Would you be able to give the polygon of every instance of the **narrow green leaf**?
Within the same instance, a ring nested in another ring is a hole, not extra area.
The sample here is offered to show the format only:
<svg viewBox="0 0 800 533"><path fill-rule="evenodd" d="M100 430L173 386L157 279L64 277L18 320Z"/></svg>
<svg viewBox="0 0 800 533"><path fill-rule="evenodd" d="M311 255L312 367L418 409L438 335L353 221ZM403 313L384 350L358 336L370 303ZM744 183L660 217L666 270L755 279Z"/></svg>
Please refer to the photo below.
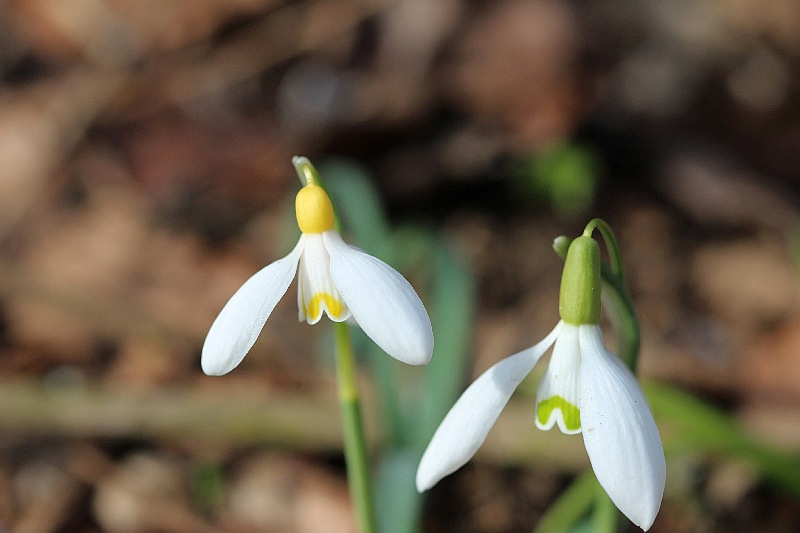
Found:
<svg viewBox="0 0 800 533"><path fill-rule="evenodd" d="M732 416L720 409L711 406L690 394L665 384L644 383L643 387L661 429L665 446L668 452L680 452L697 451L746 460L759 470L765 479L795 496L800 498L800 458L788 453L780 451L755 439L740 427Z"/></svg>
<svg viewBox="0 0 800 533"><path fill-rule="evenodd" d="M376 503L379 520L379 530L383 533L415 533L421 530L420 525L424 496L416 491L415 484L415 475L421 454L408 449L390 449L379 461L376 479Z"/></svg>
<svg viewBox="0 0 800 533"><path fill-rule="evenodd" d="M370 178L360 166L344 160L330 160L320 165L320 172L325 178L326 187L346 231L352 235L358 246L387 262L391 263L386 255L390 249L387 246L390 234L389 226L380 197Z"/></svg>
<svg viewBox="0 0 800 533"><path fill-rule="evenodd" d="M534 533L565 533L575 526L586 516L595 500L596 491L598 484L594 474L591 470L587 470L575 479L572 483L549 508L537 524Z"/></svg>

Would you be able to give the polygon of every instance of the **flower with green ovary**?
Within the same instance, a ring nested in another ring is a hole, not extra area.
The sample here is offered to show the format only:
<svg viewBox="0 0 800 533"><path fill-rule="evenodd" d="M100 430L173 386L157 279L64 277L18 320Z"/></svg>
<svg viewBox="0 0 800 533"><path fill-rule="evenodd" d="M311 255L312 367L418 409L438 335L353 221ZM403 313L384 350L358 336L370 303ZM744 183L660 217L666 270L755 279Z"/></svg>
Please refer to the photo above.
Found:
<svg viewBox="0 0 800 533"><path fill-rule="evenodd" d="M642 391L630 369L604 347L601 330L598 324L600 300L599 253L596 242L589 237L578 237L569 248L562 279L560 305L561 320L541 342L501 361L482 374L463 394L449 412L435 433L420 462L415 483L419 491L424 491L468 462L482 444L501 411L517 387L547 350L554 345L551 361L538 390L535 423L540 429L549 429L555 424L566 434L582 433L587 453L598 480L618 508L634 523L646 530L652 525L662 500L666 473L664 454L659 433Z"/></svg>
<svg viewBox="0 0 800 533"><path fill-rule="evenodd" d="M299 192L296 199L296 216L302 234L296 246L287 256L274 262L253 275L229 300L212 325L203 346L201 362L204 373L211 375L222 375L236 367L254 344L269 316L297 275L299 319L315 325L325 313L332 320L340 322L352 317L372 340L390 355L401 361L414 365L425 364L430 361L433 349L433 338L431 324L425 308L411 285L396 271L385 263L345 243L334 226L334 210L326 191L314 181L310 163L304 158L295 158L295 165L306 184Z"/></svg>

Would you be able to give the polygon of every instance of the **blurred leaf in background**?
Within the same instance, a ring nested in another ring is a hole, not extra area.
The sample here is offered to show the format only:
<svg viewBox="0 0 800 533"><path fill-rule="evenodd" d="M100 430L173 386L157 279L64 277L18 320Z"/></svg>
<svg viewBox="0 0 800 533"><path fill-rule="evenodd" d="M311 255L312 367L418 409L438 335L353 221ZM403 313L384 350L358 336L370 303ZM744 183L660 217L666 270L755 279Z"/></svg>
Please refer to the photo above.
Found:
<svg viewBox="0 0 800 533"><path fill-rule="evenodd" d="M575 141L565 140L552 145L548 148L530 155L519 162L516 174L516 184L527 196L537 198L547 203L561 217L571 219L586 215L594 200L600 173L600 166L596 152L593 148Z"/></svg>

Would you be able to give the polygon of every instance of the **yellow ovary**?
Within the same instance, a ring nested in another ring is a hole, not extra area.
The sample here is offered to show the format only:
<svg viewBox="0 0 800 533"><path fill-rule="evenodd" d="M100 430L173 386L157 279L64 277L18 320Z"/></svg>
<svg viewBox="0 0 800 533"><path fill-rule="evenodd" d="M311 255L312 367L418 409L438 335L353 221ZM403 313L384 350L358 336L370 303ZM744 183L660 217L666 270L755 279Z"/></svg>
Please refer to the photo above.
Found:
<svg viewBox="0 0 800 533"><path fill-rule="evenodd" d="M334 228L334 212L332 204L327 194L323 188L317 185L311 184L302 188L298 193L296 199L296 216L300 230L304 233L321 233L330 230Z"/></svg>
<svg viewBox="0 0 800 533"><path fill-rule="evenodd" d="M312 297L306 306L306 315L310 317L317 317L321 312L322 305L324 305L330 318L336 320L342 315L345 310L345 306L342 301L327 293L320 292L313 295Z"/></svg>

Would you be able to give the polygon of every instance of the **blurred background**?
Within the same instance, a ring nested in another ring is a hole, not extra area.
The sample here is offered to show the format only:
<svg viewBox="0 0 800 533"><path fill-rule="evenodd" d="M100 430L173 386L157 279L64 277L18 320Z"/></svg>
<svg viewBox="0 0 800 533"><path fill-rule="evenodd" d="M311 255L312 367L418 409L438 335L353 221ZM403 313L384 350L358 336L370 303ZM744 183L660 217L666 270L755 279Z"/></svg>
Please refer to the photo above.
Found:
<svg viewBox="0 0 800 533"><path fill-rule="evenodd" d="M800 5L796 0L436 0L7 0L0 3L0 532L354 532L342 459L328 324L297 324L294 286L276 309L258 343L239 368L221 379L201 373L198 353L209 326L230 295L256 270L286 253L298 234L291 207L298 185L290 157L305 154L319 167L343 216L346 238L400 268L419 290L436 329L435 368L403 370L362 341L365 405L386 531L529 532L587 462L580 438L534 430L535 373L510 405L474 462L436 486L423 502L410 483L421 445L469 380L503 357L539 341L556 322L561 261L549 247L556 235L576 236L591 217L604 217L617 232L644 334L640 368L668 453L668 491L652 532L795 532L800 528ZM429 416L415 426L414 410L424 403Z"/></svg>

